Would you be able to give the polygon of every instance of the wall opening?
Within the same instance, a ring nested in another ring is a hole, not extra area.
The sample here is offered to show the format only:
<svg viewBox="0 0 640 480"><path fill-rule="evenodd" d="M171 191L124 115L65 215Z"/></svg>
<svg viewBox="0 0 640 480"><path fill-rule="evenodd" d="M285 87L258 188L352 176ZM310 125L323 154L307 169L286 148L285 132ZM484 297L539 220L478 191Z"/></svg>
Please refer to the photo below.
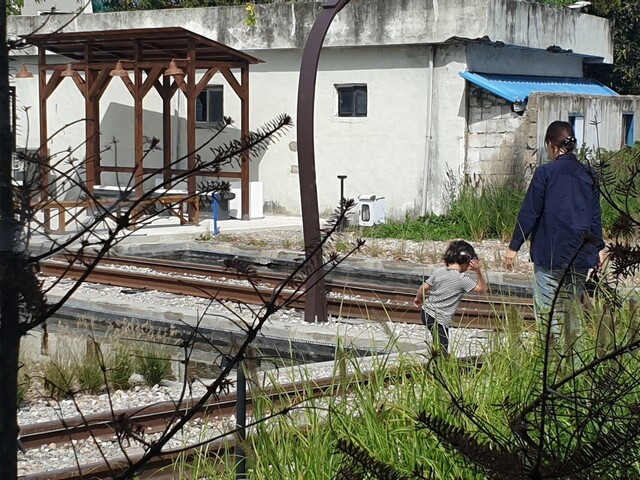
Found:
<svg viewBox="0 0 640 480"><path fill-rule="evenodd" d="M634 123L634 113L628 112L623 114L623 127L622 132L623 136L622 141L622 146L633 146L635 141Z"/></svg>
<svg viewBox="0 0 640 480"><path fill-rule="evenodd" d="M573 128L576 140L576 145L579 149L584 143L584 116L579 113L569 113L569 122Z"/></svg>

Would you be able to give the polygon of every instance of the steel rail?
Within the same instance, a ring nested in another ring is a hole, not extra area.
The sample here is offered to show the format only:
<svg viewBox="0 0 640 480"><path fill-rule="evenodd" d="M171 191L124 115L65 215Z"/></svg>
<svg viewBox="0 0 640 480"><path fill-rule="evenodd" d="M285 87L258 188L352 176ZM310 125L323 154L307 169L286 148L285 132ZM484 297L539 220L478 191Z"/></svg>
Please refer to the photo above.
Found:
<svg viewBox="0 0 640 480"><path fill-rule="evenodd" d="M174 402L163 402L143 408L135 408L66 419L59 421L45 422L21 427L21 439L25 448L35 448L52 442L61 443L69 443L74 439L109 437L116 435L116 424L119 416L124 415L137 425L142 425L147 433L163 431L169 423L187 412L199 399L192 399L179 406ZM349 374L344 380L337 380L334 376L283 384L260 391L259 398L280 404L286 396L290 404L339 393L340 389L356 380L360 382L368 382L369 375L359 377L355 374ZM103 461L46 472L35 473L19 477L19 480L67 480L79 478L104 479L113 478L113 475L124 471L142 455L131 455L129 462L124 458L110 459ZM194 448L188 450L168 451L156 457L144 467L144 473L135 478L171 479L175 478L171 467L178 459L195 455L198 449ZM219 417L229 416L235 412L237 397L235 392L220 396L206 405L204 410L196 413L199 417L215 414ZM207 443L207 455L232 454L235 447L235 438L231 435ZM248 412L252 411L253 399L257 396L250 393L247 398Z"/></svg>
<svg viewBox="0 0 640 480"><path fill-rule="evenodd" d="M93 269L86 280L90 282L135 289L155 290L181 295L186 295L251 304L261 304L271 297L275 283L273 275L269 278L273 283L266 287L260 274L254 277L254 285L239 285L222 280L232 276L247 280L231 272L213 272L210 268L207 274L203 266L176 262L172 265L159 263L154 259L148 259L146 264L139 259L129 264L125 259L120 259L109 268L109 264L112 260L108 259ZM331 292L327 298L329 313L335 316L420 324L418 310L413 306L414 290L382 287L378 285L336 282L331 284ZM508 314L515 311L528 321L534 320L531 299L467 294L463 299L454 320L456 326L471 328L501 328L502 319ZM85 265L51 261L41 262L41 270L44 275L74 279L80 278L86 271ZM285 290L281 298L290 308L304 309L304 296L300 292L292 297L292 290ZM165 273L161 275L137 270L128 270L121 267L128 266Z"/></svg>

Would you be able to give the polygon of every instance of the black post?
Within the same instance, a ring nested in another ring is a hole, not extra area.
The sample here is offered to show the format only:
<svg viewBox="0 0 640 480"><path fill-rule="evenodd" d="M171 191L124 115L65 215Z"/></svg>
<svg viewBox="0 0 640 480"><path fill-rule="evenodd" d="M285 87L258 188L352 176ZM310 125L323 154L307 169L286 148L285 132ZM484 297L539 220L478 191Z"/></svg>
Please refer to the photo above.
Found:
<svg viewBox="0 0 640 480"><path fill-rule="evenodd" d="M240 358L237 365L237 376L236 380L237 390L236 421L237 434L236 439L236 480L246 480L246 455L244 442L246 438L246 395L247 391L246 378L244 374L244 368L242 358Z"/></svg>
<svg viewBox="0 0 640 480"><path fill-rule="evenodd" d="M15 280L19 277L17 270L23 263L17 254L17 232L18 226L15 215L12 180L12 157L13 135L11 123L9 69L9 51L7 39L6 14L7 2L3 0L0 4L0 37L2 41L0 48L0 366L0 383L2 391L0 406L0 452L1 478L14 479L18 474L17 463L18 435L17 410L16 406L20 339L24 324L20 325L19 290Z"/></svg>
<svg viewBox="0 0 640 480"><path fill-rule="evenodd" d="M345 199L344 194L344 181L347 177L347 175L338 175L337 178L340 179L340 204L342 208Z"/></svg>
<svg viewBox="0 0 640 480"><path fill-rule="evenodd" d="M340 213L341 217L339 223L337 227L337 231L342 231L346 225L346 218L344 218L345 208L344 186L344 182L348 175L338 175L337 177L340 181Z"/></svg>

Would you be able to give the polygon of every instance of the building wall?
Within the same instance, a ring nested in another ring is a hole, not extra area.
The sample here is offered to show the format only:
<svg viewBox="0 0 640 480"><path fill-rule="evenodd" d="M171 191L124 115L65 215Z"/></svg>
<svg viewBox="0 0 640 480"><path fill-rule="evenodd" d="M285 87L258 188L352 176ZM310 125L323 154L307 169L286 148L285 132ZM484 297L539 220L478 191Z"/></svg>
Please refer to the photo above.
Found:
<svg viewBox="0 0 640 480"><path fill-rule="evenodd" d="M509 145L510 137L496 145L505 121L511 119L507 113L492 111L484 120L485 144L467 157L466 150L472 134L467 129L468 102L465 80L458 75L461 70L568 75L581 71L582 55L610 59L610 24L603 19L540 7L513 0L454 0L443 2L416 0L374 0L352 3L339 14L328 33L319 66L316 96L316 160L320 211L333 210L339 199L339 174L346 174L345 193L349 198L368 193L386 196L387 217L401 217L407 212L443 211L448 171L460 179L466 173L504 170L502 162L509 155L520 155ZM303 45L321 3L302 3L256 6L257 24L254 29L245 24L246 13L243 7L185 9L81 15L71 21L65 31L181 26L267 61L250 69L250 128L257 128L283 112L295 116L298 74ZM264 200L294 213L300 213L295 127L252 163L250 179L264 182ZM101 127L104 162L126 164L133 155L133 101L121 82L113 81L101 102ZM71 80L66 78L48 103L50 133L84 116L84 100ZM367 84L369 109L367 118L344 118L336 116L337 102L335 84ZM37 145L37 78L17 82L19 102L31 106L29 124L21 123L19 142ZM174 159L186 154L185 98L177 94L173 101ZM144 134L149 137L161 135L161 104L155 92L145 99ZM80 122L54 139L51 151L60 151L81 145L85 130ZM10 35L29 33L45 22L42 17L10 17L7 27ZM549 16L564 26L551 32L547 26L516 32L512 30L529 16ZM225 84L225 114L239 121L239 102L219 74L209 84ZM71 18L63 15L51 17L43 31L53 31ZM572 48L578 55L546 53L551 40L563 48ZM16 64L35 61L28 49L16 57ZM210 138L208 129L197 129L198 145ZM219 141L237 138L239 132L234 125ZM160 165L161 152L151 152L146 162ZM588 29L590 41L582 41L575 33ZM84 151L80 146L73 154L82 160Z"/></svg>
<svg viewBox="0 0 640 480"><path fill-rule="evenodd" d="M442 43L455 39L483 40L528 48L544 50L553 45L572 50L575 54L600 58L607 62L612 62L611 23L605 19L578 13L571 9L546 7L538 3L515 0L369 0L350 2L333 21L324 43L328 47L339 47ZM244 6L226 7L174 9L93 14L83 14L69 22L71 17L62 15L49 18L22 16L8 18L8 35L17 35L32 32L46 22L43 32L53 31L65 24L65 31L87 31L105 29L180 26L240 50L267 50L281 48L302 48L318 11L322 8L322 2L308 1L255 6L257 24L253 28L246 25L246 12ZM40 0L25 0L25 12L35 3L37 10ZM73 0L44 0L48 2L73 2Z"/></svg>
<svg viewBox="0 0 640 480"><path fill-rule="evenodd" d="M544 147L544 138L547 126L553 121L558 120L568 121L570 115L582 114L584 118L584 126L583 137L586 147L593 149L603 148L609 150L617 150L624 146L623 131L623 113L633 113L636 126L634 142L640 139L637 125L640 118L640 96L574 96L563 94L535 94L530 97L528 108L534 112L537 118L537 123L528 130L536 132L535 138L531 138L529 148L533 149L537 148L537 158L539 162L546 158Z"/></svg>
<svg viewBox="0 0 640 480"><path fill-rule="evenodd" d="M426 114L425 88L428 46L326 49L322 54L317 79L315 109L315 135L316 169L320 211L332 211L338 204L340 196L340 183L336 175L347 175L345 182L345 196L353 198L370 193L385 196L389 214L400 216L407 210L413 211L420 200L425 138ZM251 75L252 125L263 124L276 114L286 112L293 115L295 121L298 73L301 52L296 50L275 50L261 54L266 63L253 67ZM297 170L296 133L294 128L268 150L259 163L259 179L264 182L265 200L282 205L290 212L299 213L299 182ZM338 117L336 85L363 84L367 86L368 112L366 117Z"/></svg>
<svg viewBox="0 0 640 480"><path fill-rule="evenodd" d="M536 50L512 46L477 44L471 44L467 45L467 65L468 71L479 73L532 75L539 76L560 76L583 77L583 59L570 53L551 53L544 50Z"/></svg>
<svg viewBox="0 0 640 480"><path fill-rule="evenodd" d="M471 184L480 186L487 185L500 185L515 178L520 178L527 167L526 145L524 141L525 130L522 115L513 111L509 102L482 89L473 87L468 89L469 112L467 160L466 169L467 179Z"/></svg>

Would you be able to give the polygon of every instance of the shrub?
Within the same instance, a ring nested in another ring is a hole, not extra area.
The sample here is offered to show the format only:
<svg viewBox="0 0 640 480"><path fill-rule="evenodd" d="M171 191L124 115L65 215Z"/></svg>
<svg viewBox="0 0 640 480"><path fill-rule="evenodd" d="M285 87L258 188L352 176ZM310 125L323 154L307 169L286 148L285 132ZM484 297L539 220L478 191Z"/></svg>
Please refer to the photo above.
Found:
<svg viewBox="0 0 640 480"><path fill-rule="evenodd" d="M118 390L125 390L131 388L130 379L135 370L135 359L132 351L124 346L120 345L113 350L108 358L108 377L111 388Z"/></svg>
<svg viewBox="0 0 640 480"><path fill-rule="evenodd" d="M75 377L72 363L69 359L53 358L45 365L44 374L44 388L49 395L56 400L60 400L69 396L73 393L73 388Z"/></svg>
<svg viewBox="0 0 640 480"><path fill-rule="evenodd" d="M100 358L95 355L87 355L78 362L76 376L80 390L90 394L100 394L105 388L105 377Z"/></svg>
<svg viewBox="0 0 640 480"><path fill-rule="evenodd" d="M18 406L22 404L26 399L26 396L30 386L30 378L28 369L27 365L23 362L21 362L18 372L17 398L17 402Z"/></svg>
<svg viewBox="0 0 640 480"><path fill-rule="evenodd" d="M164 349L158 346L146 346L138 355L136 359L136 368L147 384L151 386L158 384L162 380L170 378L172 375L171 361Z"/></svg>

